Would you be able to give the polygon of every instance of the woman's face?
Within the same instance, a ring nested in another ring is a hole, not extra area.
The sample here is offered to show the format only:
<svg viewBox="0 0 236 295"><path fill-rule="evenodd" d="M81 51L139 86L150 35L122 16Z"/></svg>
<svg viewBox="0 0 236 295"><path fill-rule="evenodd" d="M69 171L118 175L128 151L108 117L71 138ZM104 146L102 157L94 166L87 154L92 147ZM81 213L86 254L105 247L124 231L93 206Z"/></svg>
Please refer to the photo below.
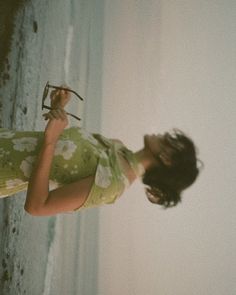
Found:
<svg viewBox="0 0 236 295"><path fill-rule="evenodd" d="M170 134L166 132L167 133L155 135L156 134L148 134L144 136L144 143L146 148L152 153L155 158L159 157L159 162L160 160L162 161L164 165L170 166L171 164L171 158L173 153L173 149L167 144L167 142L170 138Z"/></svg>

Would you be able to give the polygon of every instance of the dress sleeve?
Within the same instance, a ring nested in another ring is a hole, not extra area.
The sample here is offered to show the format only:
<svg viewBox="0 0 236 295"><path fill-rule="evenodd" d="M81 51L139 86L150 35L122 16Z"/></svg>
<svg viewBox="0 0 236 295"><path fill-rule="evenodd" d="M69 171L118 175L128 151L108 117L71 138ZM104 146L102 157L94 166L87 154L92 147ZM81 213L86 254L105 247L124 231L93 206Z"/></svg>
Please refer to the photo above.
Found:
<svg viewBox="0 0 236 295"><path fill-rule="evenodd" d="M89 194L84 204L78 209L95 207L106 204L110 204L114 203L121 194L123 190L123 185L121 181L119 172L118 170L119 168L115 162L111 151L102 152L98 162L95 174L94 182L91 189Z"/></svg>

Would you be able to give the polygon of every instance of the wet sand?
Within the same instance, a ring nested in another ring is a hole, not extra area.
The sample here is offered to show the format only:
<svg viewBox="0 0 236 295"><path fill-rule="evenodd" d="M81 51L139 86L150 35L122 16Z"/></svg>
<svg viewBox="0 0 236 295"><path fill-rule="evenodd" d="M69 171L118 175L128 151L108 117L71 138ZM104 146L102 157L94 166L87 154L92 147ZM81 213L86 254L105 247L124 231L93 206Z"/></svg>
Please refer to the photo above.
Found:
<svg viewBox="0 0 236 295"><path fill-rule="evenodd" d="M102 5L93 1L72 1L55 0L21 1L9 1L5 4L0 5L0 127L22 130L43 130L45 124L42 119L41 100L43 88L48 79L51 83L59 84L65 82L80 93L82 97L86 97L86 102L82 105L75 101L67 108L83 118L81 125L90 131L99 132L101 100L101 82L98 78L101 60L102 29ZM25 192L0 200L0 230L1 234L0 243L0 284L1 294L51 294L95 294L96 287L98 210L94 209L78 214L65 214L49 217L32 217L24 211ZM78 125L78 123L71 119L71 125Z"/></svg>
<svg viewBox="0 0 236 295"><path fill-rule="evenodd" d="M0 4L0 41L1 39L0 46L0 69L1 77L0 82L3 83L9 78L8 74L9 66L9 62L7 58L9 52L11 47L11 42L14 29L14 19L16 14L19 9L24 3L26 1L22 0L17 1L15 0L9 0L7 3L2 1Z"/></svg>

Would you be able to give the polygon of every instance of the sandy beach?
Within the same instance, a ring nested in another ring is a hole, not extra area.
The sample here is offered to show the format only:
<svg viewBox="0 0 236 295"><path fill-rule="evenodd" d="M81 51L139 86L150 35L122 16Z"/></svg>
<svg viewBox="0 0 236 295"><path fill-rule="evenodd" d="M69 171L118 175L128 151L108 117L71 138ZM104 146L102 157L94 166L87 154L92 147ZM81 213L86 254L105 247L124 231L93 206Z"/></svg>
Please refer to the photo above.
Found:
<svg viewBox="0 0 236 295"><path fill-rule="evenodd" d="M73 100L67 110L77 114L83 118L80 125L91 131L98 132L100 127L101 91L99 66L101 62L102 37L102 4L97 1L87 1L39 0L37 1L9 1L5 4L0 4L0 110L0 126L17 130L43 130L45 126L42 116L41 103L42 91L47 81L56 84L66 83L86 98L83 104ZM0 284L1 294L7 295L24 294L34 295L73 294L95 294L96 289L98 217L98 211L94 209L79 213L36 218L31 216L24 211L25 192L0 200L0 228L1 232L0 245ZM70 119L70 126L79 124Z"/></svg>

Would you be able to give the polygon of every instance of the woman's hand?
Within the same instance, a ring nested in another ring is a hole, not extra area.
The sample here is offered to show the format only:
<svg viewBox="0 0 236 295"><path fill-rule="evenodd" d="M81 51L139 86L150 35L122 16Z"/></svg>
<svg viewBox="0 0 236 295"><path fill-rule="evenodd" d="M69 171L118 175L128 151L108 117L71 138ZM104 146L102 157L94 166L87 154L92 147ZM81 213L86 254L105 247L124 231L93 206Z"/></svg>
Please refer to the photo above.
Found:
<svg viewBox="0 0 236 295"><path fill-rule="evenodd" d="M49 119L49 121L45 128L45 133L44 131L45 138L45 142L47 143L51 143L55 144L63 131L68 124L68 120L66 112L65 113L64 109L58 108L56 109L54 109L47 113L42 115L45 117L45 120Z"/></svg>
<svg viewBox="0 0 236 295"><path fill-rule="evenodd" d="M67 103L69 102L71 95L69 91L63 90L53 90L50 95L51 103L51 107L54 108L64 108ZM69 87L65 85L61 85L61 87L68 88L69 90Z"/></svg>

